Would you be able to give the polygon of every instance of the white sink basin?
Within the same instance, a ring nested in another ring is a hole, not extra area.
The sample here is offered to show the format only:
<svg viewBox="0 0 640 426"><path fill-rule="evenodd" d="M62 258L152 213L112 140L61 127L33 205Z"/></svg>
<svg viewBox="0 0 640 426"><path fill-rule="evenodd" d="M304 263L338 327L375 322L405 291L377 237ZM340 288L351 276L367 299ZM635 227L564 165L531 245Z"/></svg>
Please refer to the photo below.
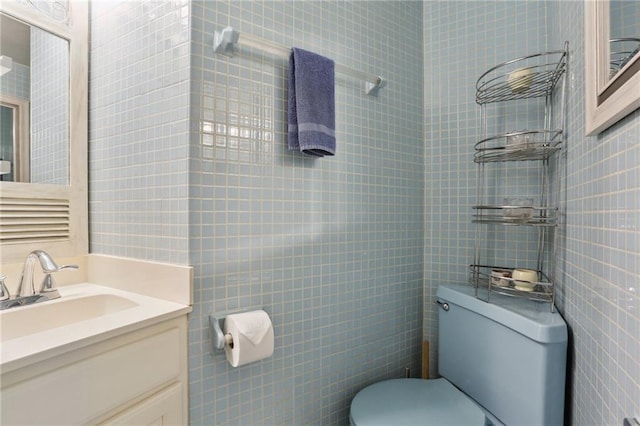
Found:
<svg viewBox="0 0 640 426"><path fill-rule="evenodd" d="M60 298L31 305L7 309L0 312L0 371L6 372L73 350L171 318L179 316L191 311L190 306L103 286L91 284L79 284L59 287Z"/></svg>
<svg viewBox="0 0 640 426"><path fill-rule="evenodd" d="M7 309L0 317L0 335L3 341L17 338L55 328L111 314L138 306L136 302L120 296L109 294L98 294L72 298L62 298L18 308Z"/></svg>

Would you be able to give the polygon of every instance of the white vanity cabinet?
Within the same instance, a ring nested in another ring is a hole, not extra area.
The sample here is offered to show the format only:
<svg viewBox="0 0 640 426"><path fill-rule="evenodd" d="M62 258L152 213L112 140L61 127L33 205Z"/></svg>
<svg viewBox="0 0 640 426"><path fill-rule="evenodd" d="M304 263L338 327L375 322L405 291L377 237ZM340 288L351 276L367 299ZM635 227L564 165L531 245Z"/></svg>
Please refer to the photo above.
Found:
<svg viewBox="0 0 640 426"><path fill-rule="evenodd" d="M139 425L156 425L160 426L169 425L186 425L186 418L183 413L185 405L183 400L184 392L182 383L176 383L169 387L158 392L150 397L100 424L103 425L120 425L124 426Z"/></svg>
<svg viewBox="0 0 640 426"><path fill-rule="evenodd" d="M187 351L187 315L176 317L123 334L114 336L84 347L69 347L67 352L48 358L39 360L30 365L11 371L2 373L0 423L4 425L143 425L188 425L187 396L188 384Z"/></svg>

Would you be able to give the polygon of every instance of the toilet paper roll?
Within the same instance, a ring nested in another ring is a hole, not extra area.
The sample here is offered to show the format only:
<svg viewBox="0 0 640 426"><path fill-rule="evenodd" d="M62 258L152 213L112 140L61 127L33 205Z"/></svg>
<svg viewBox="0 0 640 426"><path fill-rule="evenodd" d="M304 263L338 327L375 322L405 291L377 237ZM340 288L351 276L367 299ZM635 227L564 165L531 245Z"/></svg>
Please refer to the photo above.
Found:
<svg viewBox="0 0 640 426"><path fill-rule="evenodd" d="M228 315L225 319L224 324L224 335L231 334L233 343L225 345L225 351L228 362L234 367L240 366L255 361L269 357L273 354L274 348L274 335L272 323L267 313L263 310Z"/></svg>

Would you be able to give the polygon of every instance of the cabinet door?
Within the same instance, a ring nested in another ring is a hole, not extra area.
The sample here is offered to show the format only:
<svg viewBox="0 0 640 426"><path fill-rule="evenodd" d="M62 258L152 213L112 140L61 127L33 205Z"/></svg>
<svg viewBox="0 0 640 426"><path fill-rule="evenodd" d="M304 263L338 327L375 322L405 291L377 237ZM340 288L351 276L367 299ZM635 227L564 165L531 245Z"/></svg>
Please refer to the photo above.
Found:
<svg viewBox="0 0 640 426"><path fill-rule="evenodd" d="M186 425L186 419L183 419L183 406L182 383L175 383L169 387L146 399L123 412L105 421L102 425L144 426Z"/></svg>
<svg viewBox="0 0 640 426"><path fill-rule="evenodd" d="M69 363L69 359L75 355L70 353L35 364L32 368L43 370L41 374L19 381L20 375L30 374L31 366L20 370L6 381L4 373L0 379L2 387L0 394L0 425L86 425L94 418L104 418L129 402L164 386L177 382L186 366L186 358L183 353L186 346L184 331L173 322L163 324L102 342L98 345L80 349L76 362Z"/></svg>

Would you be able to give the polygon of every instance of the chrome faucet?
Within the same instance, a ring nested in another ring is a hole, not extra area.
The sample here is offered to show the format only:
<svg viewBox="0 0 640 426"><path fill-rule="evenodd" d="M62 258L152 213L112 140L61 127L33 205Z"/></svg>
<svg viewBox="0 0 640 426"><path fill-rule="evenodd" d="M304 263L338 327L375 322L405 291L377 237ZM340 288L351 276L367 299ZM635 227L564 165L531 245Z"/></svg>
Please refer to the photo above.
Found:
<svg viewBox="0 0 640 426"><path fill-rule="evenodd" d="M0 275L0 301L6 300L10 298L10 294L9 291L6 286L5 283L6 276L4 275Z"/></svg>
<svg viewBox="0 0 640 426"><path fill-rule="evenodd" d="M15 296L11 297L8 290L4 284L4 276L1 277L2 285L0 289L0 310L8 309L12 307L32 304L54 299L59 298L60 294L55 287L55 282L52 274L64 269L78 269L78 265L66 265L59 267L53 260L49 254L42 250L31 251L25 260L17 291ZM42 271L45 275L42 282L38 293L36 293L34 283L34 270L37 261L39 261Z"/></svg>

